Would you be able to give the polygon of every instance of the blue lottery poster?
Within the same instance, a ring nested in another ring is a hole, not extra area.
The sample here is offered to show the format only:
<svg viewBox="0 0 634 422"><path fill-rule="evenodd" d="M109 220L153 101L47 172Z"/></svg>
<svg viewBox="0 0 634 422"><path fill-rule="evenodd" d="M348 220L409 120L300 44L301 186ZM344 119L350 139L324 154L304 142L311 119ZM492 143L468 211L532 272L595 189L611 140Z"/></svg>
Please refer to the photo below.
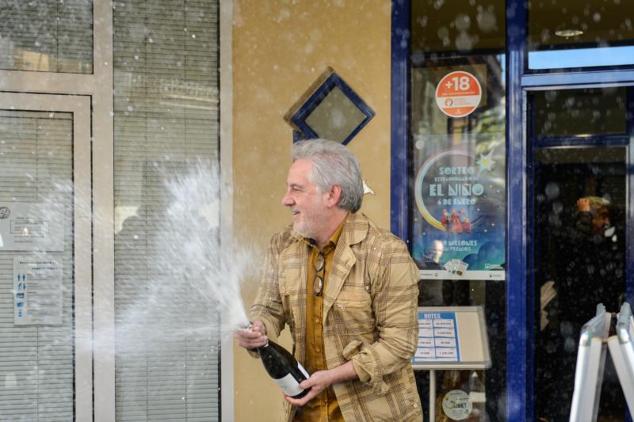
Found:
<svg viewBox="0 0 634 422"><path fill-rule="evenodd" d="M422 278L437 278L504 279L505 245L505 170L503 150L456 147L430 155L418 169L415 180L414 193L418 216L414 234L413 255L421 270Z"/></svg>

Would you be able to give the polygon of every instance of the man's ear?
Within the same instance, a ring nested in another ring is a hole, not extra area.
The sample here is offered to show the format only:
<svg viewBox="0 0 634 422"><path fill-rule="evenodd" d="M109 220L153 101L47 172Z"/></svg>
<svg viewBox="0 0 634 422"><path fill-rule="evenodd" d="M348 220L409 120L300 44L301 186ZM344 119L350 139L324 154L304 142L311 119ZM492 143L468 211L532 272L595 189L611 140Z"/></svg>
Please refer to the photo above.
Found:
<svg viewBox="0 0 634 422"><path fill-rule="evenodd" d="M337 206L341 197L342 190L341 186L337 185L333 185L328 192L327 199L327 204L329 207L333 207Z"/></svg>

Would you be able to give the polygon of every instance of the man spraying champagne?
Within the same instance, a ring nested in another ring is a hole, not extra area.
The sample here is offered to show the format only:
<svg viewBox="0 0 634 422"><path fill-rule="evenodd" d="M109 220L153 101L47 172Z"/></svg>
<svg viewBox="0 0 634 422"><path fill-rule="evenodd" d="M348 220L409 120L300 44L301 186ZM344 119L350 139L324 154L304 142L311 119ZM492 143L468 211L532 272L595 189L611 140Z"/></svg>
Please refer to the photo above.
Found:
<svg viewBox="0 0 634 422"><path fill-rule="evenodd" d="M418 291L417 286L418 270L403 242L387 231L380 229L359 211L363 196L363 183L357 159L342 144L324 140L310 140L293 144L293 161L287 177L287 190L281 202L292 212L293 226L272 237L258 294L250 312L252 329L237 331L236 337L240 346L251 349L266 345L269 336L276 338L287 323L293 337L295 357L311 375L299 385L309 393L297 399L286 396L283 420L308 421L318 420L341 421L422 421L422 410L410 361L416 350L418 329L416 314Z"/></svg>

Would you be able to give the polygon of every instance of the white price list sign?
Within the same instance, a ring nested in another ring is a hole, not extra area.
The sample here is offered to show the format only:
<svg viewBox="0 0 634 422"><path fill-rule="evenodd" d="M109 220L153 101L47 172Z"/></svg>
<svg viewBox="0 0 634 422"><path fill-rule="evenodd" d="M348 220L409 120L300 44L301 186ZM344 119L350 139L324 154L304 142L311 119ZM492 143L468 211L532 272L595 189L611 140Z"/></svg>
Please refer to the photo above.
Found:
<svg viewBox="0 0 634 422"><path fill-rule="evenodd" d="M419 307L417 314L419 329L417 350L412 361L413 369L486 369L491 365L483 308L479 306L449 306L447 307Z"/></svg>
<svg viewBox="0 0 634 422"><path fill-rule="evenodd" d="M419 345L413 363L415 364L421 361L444 361L455 362L460 360L460 356L459 343L455 312L427 312L419 311L418 317L419 325Z"/></svg>
<svg viewBox="0 0 634 422"><path fill-rule="evenodd" d="M15 257L13 266L14 292L14 325L60 325L62 321L63 301L63 271L60 263L48 255Z"/></svg>

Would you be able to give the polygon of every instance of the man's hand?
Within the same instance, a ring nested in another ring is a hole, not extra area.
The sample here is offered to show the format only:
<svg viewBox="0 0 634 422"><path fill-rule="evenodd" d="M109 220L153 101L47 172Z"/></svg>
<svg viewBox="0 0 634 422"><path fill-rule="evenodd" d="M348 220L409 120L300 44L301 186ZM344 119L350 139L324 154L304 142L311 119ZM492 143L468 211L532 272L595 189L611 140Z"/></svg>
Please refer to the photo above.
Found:
<svg viewBox="0 0 634 422"><path fill-rule="evenodd" d="M358 376L355 371L352 362L349 361L344 364L330 370L315 371L310 377L310 378L299 384L304 389L310 389L306 396L299 399L294 399L285 395L285 399L290 403L296 406L302 406L320 393L330 385L351 380L358 379Z"/></svg>
<svg viewBox="0 0 634 422"><path fill-rule="evenodd" d="M266 335L266 330L264 324L259 320L255 320L249 328L241 329L234 332L234 336L241 347L248 349L252 349L263 346L268 343L268 338Z"/></svg>
<svg viewBox="0 0 634 422"><path fill-rule="evenodd" d="M288 396L284 396L286 400L293 405L298 406L303 406L312 399L333 383L333 377L330 370L324 370L322 371L318 371L312 374L310 378L300 383L300 387L304 389L310 389L306 395L299 399L294 399Z"/></svg>

